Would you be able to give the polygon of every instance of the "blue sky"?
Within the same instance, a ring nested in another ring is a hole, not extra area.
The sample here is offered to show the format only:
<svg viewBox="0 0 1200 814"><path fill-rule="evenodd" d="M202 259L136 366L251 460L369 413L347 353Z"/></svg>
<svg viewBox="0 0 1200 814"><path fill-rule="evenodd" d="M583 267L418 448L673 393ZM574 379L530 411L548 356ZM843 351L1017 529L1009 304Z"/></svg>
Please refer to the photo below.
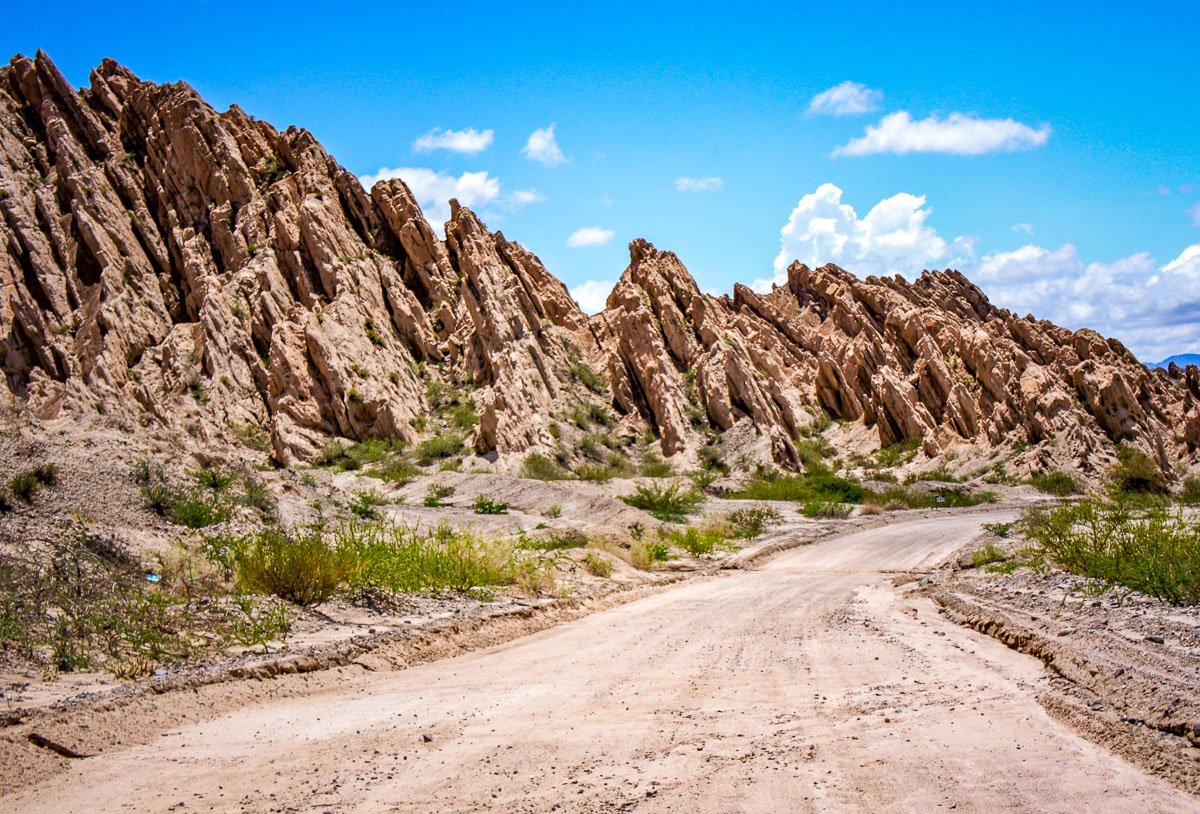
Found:
<svg viewBox="0 0 1200 814"><path fill-rule="evenodd" d="M398 168L437 213L432 196L456 188L492 226L529 247L559 276L591 303L627 264L626 243L639 235L678 253L705 289L728 291L736 281L769 285L779 261L836 262L859 273L897 272L911 278L924 267L959 266L1001 304L1076 327L1090 326L1123 339L1145 360L1200 348L1200 63L1195 50L1200 6L1188 3L935 3L783 4L745 9L729 3L642 4L396 3L371 9L320 4L132 3L121 7L6 1L0 43L10 54L45 49L75 85L106 55L148 80L186 80L220 110L233 103L279 127L306 126L343 165L363 177ZM452 149L417 150L419 138L449 131ZM834 100L813 109L814 97L840 86Z"/></svg>

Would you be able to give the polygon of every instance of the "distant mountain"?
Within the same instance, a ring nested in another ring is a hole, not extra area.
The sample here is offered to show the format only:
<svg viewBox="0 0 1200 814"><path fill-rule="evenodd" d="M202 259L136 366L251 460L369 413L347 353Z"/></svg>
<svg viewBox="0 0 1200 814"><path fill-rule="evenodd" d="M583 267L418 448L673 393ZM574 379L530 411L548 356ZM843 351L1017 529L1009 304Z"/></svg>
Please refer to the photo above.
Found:
<svg viewBox="0 0 1200 814"><path fill-rule="evenodd" d="M1181 368L1185 368L1189 364L1200 366L1200 354L1177 354L1169 357L1159 362L1147 365L1151 368L1167 368L1173 362Z"/></svg>

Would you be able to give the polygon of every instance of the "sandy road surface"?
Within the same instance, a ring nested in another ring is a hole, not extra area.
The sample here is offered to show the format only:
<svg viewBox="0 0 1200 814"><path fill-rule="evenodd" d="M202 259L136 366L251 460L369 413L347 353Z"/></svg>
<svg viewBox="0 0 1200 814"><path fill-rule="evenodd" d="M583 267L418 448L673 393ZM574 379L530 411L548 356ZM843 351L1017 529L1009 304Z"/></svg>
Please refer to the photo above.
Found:
<svg viewBox="0 0 1200 814"><path fill-rule="evenodd" d="M0 810L17 812L184 811L772 811L1197 811L1200 802L1083 740L1045 714L1033 697L1044 680L1040 663L940 618L929 601L904 598L891 572L926 568L946 557L995 514L926 519L857 533L784 554L759 569L695 582L504 645L394 673L350 675L332 691L247 707L198 725L168 732L152 745L79 761L73 771L0 802Z"/></svg>

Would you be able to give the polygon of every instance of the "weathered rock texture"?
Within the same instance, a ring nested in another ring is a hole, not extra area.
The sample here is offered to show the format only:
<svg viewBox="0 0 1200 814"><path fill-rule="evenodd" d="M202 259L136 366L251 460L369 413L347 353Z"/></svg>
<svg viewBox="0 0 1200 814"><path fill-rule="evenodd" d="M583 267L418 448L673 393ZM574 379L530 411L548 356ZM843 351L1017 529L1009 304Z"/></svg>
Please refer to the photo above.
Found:
<svg viewBox="0 0 1200 814"><path fill-rule="evenodd" d="M588 319L538 259L455 204L441 241L401 181L383 181L368 192L303 129L280 132L235 107L218 114L186 84L154 85L107 59L92 72L90 88L74 90L44 54L0 68L0 344L7 393L41 419L100 412L121 422L158 423L200 443L233 438L246 427L269 427L274 456L284 463L311 457L330 437L419 436L429 374L472 385L480 422L471 440L476 453L500 455L553 446L551 416L585 398L609 402L629 426L652 426L665 453L693 461L700 447L740 422L750 422L778 463L798 463L797 440L820 412L876 429L880 445L919 437L930 457L957 445L1051 444L1086 471L1118 441L1140 446L1163 465L1194 461L1200 437L1200 370L1148 371L1118 342L1089 331L1073 332L997 308L957 271L924 273L917 282L855 277L835 267L790 267L787 284L763 296L737 285L732 298L703 295L677 257L639 240L631 244L631 261L601 314ZM577 374L581 362L604 372L603 394L587 396Z"/></svg>

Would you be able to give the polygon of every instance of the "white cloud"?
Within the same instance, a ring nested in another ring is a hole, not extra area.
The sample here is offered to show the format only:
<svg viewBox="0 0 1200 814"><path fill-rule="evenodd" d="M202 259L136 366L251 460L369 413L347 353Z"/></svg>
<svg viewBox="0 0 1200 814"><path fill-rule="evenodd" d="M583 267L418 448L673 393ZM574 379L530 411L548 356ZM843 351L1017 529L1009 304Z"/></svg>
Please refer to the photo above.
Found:
<svg viewBox="0 0 1200 814"><path fill-rule="evenodd" d="M402 167L393 169L383 167L376 174L360 176L360 182L369 190L377 181L399 178L407 184L428 220L436 224L450 219L449 198L456 198L462 205L475 209L485 206L500 197L501 182L486 171L466 172L458 176L423 168Z"/></svg>
<svg viewBox="0 0 1200 814"><path fill-rule="evenodd" d="M839 116L867 113L878 109L878 104L882 97L882 92L853 81L845 81L817 95L811 101L808 109L808 113Z"/></svg>
<svg viewBox="0 0 1200 814"><path fill-rule="evenodd" d="M494 141L494 131L490 129L480 132L473 128L457 131L450 129L435 128L415 140L413 147L416 152L431 152L441 149L469 155L475 155L487 149Z"/></svg>
<svg viewBox="0 0 1200 814"><path fill-rule="evenodd" d="M605 244L613 238L615 233L611 230L596 226L580 228L570 235L566 241L566 245L573 248L582 247L597 246Z"/></svg>
<svg viewBox="0 0 1200 814"><path fill-rule="evenodd" d="M965 155L975 155L1000 151L1008 152L1039 147L1047 143L1051 130L1045 123L1037 129L1011 119L981 119L970 114L952 113L943 120L934 115L915 121L907 110L885 115L876 125L867 126L863 136L834 149L833 156L862 156L883 153L935 152Z"/></svg>
<svg viewBox="0 0 1200 814"><path fill-rule="evenodd" d="M585 313L591 315L604 310L607 299L615 284L611 281L600 281L590 280L568 290L571 296Z"/></svg>
<svg viewBox="0 0 1200 814"><path fill-rule="evenodd" d="M1031 224L1023 222L1012 225L1012 231L1017 232L1022 232L1028 234L1032 234L1034 230Z"/></svg>
<svg viewBox="0 0 1200 814"><path fill-rule="evenodd" d="M878 203L861 220L851 205L841 203L842 190L833 184L826 183L800 200L781 232L781 250L774 263L775 275L774 280L758 280L753 285L758 290L768 290L772 282L782 284L786 279L786 269L795 259L812 267L833 263L863 275L903 274L913 276L937 261L948 261L957 256L972 256L972 240L963 237L947 242L925 223L931 212L923 196L900 193Z"/></svg>
<svg viewBox="0 0 1200 814"><path fill-rule="evenodd" d="M781 231L781 251L775 262L775 278L755 281L753 287L760 292L786 280L786 268L795 259L813 267L832 262L860 276L899 273L912 278L925 268L957 268L985 291L993 303L1022 315L1029 313L1074 330L1086 327L1121 340L1141 359L1152 363L1175 353L1200 352L1200 243L1186 247L1176 258L1161 266L1147 253L1139 252L1109 263L1085 262L1070 242L1054 250L1031 244L1009 251L992 251L976 259L972 238L943 239L929 222L931 213L924 197L901 193L879 202L862 219L842 199L842 190L829 183L802 198Z"/></svg>
<svg viewBox="0 0 1200 814"><path fill-rule="evenodd" d="M516 204L521 205L526 205L544 201L545 197L535 189L528 189L524 190L518 190L512 193L510 200Z"/></svg>
<svg viewBox="0 0 1200 814"><path fill-rule="evenodd" d="M723 186L722 178L716 177L693 178L684 176L676 179L675 184L676 190L698 192L722 190Z"/></svg>
<svg viewBox="0 0 1200 814"><path fill-rule="evenodd" d="M558 145L555 135L555 124L551 123L548 127L535 130L529 137L526 144L521 151L524 156L530 160L536 161L548 167L553 167L569 161Z"/></svg>

